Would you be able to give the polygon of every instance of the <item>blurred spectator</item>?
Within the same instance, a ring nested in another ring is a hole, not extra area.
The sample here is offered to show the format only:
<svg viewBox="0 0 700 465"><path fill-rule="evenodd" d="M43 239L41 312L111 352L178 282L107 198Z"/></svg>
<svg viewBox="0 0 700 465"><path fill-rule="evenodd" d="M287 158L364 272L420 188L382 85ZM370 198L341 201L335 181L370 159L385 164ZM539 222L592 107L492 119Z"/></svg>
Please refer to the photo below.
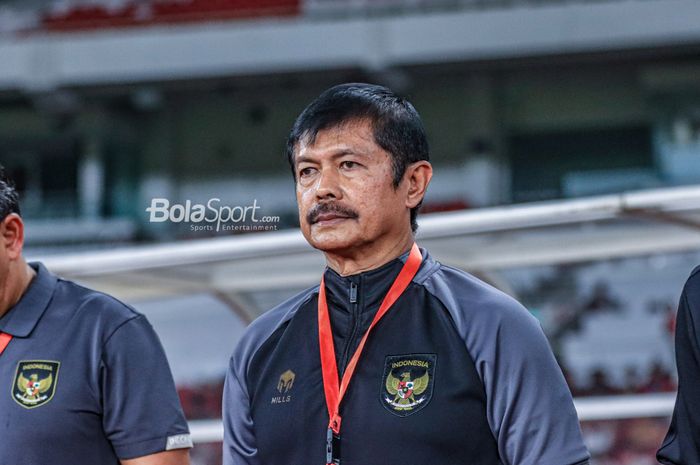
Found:
<svg viewBox="0 0 700 465"><path fill-rule="evenodd" d="M605 282L597 282L593 290L592 294L588 301L585 302L582 307L586 312L611 311L616 311L621 309L621 304L612 294L609 285Z"/></svg>
<svg viewBox="0 0 700 465"><path fill-rule="evenodd" d="M592 396L599 396L615 394L619 392L609 381L607 374L603 368L597 368L592 372L590 387L585 391L585 395Z"/></svg>
<svg viewBox="0 0 700 465"><path fill-rule="evenodd" d="M188 420L205 419L217 419L221 417L222 406L223 378L218 381L196 386L179 386L178 391L183 409Z"/></svg>
<svg viewBox="0 0 700 465"><path fill-rule="evenodd" d="M584 438L592 456L592 464L599 465L656 465L655 456L655 449L663 438L667 429L668 419L632 419L612 421L583 422L582 427Z"/></svg>
<svg viewBox="0 0 700 465"><path fill-rule="evenodd" d="M661 363L657 361L652 366L652 367L648 382L644 385L640 392L646 393L659 392L670 392L675 390L676 386L672 375L669 371L665 369Z"/></svg>
<svg viewBox="0 0 700 465"><path fill-rule="evenodd" d="M654 361L649 368L646 376L641 376L637 367L631 365L626 368L621 386L615 386L610 380L610 373L600 366L592 371L587 381L578 384L565 367L561 367L572 394L576 397L583 396L604 396L620 394L639 394L661 392L672 392L676 390L676 382L671 372L658 361Z"/></svg>
<svg viewBox="0 0 700 465"><path fill-rule="evenodd" d="M639 392L640 384L640 380L638 371L636 366L632 365L625 368L624 385L621 391L627 394L631 394Z"/></svg>

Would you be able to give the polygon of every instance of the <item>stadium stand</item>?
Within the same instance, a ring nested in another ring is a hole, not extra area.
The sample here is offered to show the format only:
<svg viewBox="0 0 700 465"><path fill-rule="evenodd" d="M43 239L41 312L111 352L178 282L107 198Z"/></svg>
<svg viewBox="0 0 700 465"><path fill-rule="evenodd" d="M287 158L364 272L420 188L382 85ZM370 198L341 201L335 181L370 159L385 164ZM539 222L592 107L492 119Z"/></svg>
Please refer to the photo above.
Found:
<svg viewBox="0 0 700 465"><path fill-rule="evenodd" d="M300 0L218 0L160 1L156 0L149 2L130 1L117 8L111 8L106 5L78 5L64 12L49 12L42 15L41 27L48 31L67 31L155 25L204 21L215 21L259 17L290 16L300 13Z"/></svg>

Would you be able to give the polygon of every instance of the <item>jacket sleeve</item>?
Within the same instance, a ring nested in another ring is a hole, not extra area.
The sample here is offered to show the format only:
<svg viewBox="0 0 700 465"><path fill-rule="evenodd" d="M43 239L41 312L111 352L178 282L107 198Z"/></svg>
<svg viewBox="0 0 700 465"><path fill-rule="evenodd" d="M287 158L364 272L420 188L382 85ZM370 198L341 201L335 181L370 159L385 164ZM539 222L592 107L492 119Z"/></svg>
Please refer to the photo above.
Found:
<svg viewBox="0 0 700 465"><path fill-rule="evenodd" d="M678 373L678 391L671 424L667 435L661 447L657 453L657 458L662 464L681 465L700 464L700 338L700 275L694 273L686 284L680 300L677 316L675 339L676 357Z"/></svg>
<svg viewBox="0 0 700 465"><path fill-rule="evenodd" d="M129 459L148 455L172 449L192 447L187 423L183 414L165 353L153 328L142 314L121 325L104 343L100 373L103 428L119 459ZM144 376L148 377L147 382L142 382Z"/></svg>
<svg viewBox="0 0 700 465"><path fill-rule="evenodd" d="M507 295L463 272L445 266L425 284L444 304L473 361L484 388L487 420L498 446L499 454L504 465L570 465L587 464L590 457L584 444L577 415L571 394L538 321L519 303Z"/></svg>
<svg viewBox="0 0 700 465"><path fill-rule="evenodd" d="M246 374L238 367L234 355L231 359L225 380L223 402L224 439L223 444L223 465L260 465L254 433L253 422L251 415L249 398L244 379L240 376Z"/></svg>
<svg viewBox="0 0 700 465"><path fill-rule="evenodd" d="M492 341L477 349L479 356L477 367L483 382L487 399L487 418L498 444L499 452L504 463L511 465L571 465L588 463L589 455L583 442L578 419L571 394L538 321L518 304L512 302L496 323Z"/></svg>

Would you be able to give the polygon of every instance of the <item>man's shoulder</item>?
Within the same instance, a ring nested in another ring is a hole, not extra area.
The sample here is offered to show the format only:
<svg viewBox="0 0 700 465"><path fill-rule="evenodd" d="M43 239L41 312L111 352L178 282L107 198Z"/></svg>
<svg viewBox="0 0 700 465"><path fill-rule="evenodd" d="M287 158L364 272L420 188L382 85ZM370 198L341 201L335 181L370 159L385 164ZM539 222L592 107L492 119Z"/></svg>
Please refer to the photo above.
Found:
<svg viewBox="0 0 700 465"><path fill-rule="evenodd" d="M297 311L318 292L318 285L308 288L285 300L263 314L252 322L244 332L234 352L234 357L241 360L249 358L268 338L274 334L277 329L293 318Z"/></svg>
<svg viewBox="0 0 700 465"><path fill-rule="evenodd" d="M690 274L684 285L683 290L682 305L685 301L685 306L695 315L700 315L700 266L697 266Z"/></svg>
<svg viewBox="0 0 700 465"><path fill-rule="evenodd" d="M117 327L128 321L143 315L131 306L111 295L82 285L58 276L57 283L57 292L54 297L54 305L65 306L72 317L84 318L104 327Z"/></svg>
<svg viewBox="0 0 700 465"><path fill-rule="evenodd" d="M305 302L309 301L312 297L318 293L319 285L315 285L297 293L283 301L264 313L253 321L246 330L246 335L250 334L252 336L259 334L276 327L292 318L296 312Z"/></svg>
<svg viewBox="0 0 700 465"><path fill-rule="evenodd" d="M534 318L517 300L505 292L467 272L441 263L435 270L420 283L452 313L459 313L469 318L486 318L494 321L503 318L514 320L530 320Z"/></svg>
<svg viewBox="0 0 700 465"><path fill-rule="evenodd" d="M700 265L697 265L691 272L687 280L686 285L686 286L691 285L691 286L700 287Z"/></svg>

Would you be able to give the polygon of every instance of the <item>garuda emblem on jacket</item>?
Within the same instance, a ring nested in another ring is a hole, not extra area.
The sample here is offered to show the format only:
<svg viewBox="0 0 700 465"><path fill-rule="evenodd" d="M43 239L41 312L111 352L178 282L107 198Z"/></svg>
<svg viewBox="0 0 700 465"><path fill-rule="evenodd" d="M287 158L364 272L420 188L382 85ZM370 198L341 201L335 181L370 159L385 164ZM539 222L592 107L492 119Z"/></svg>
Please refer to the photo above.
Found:
<svg viewBox="0 0 700 465"><path fill-rule="evenodd" d="M405 416L418 410L426 405L432 397L436 354L410 354L410 355L390 356L386 358L385 365L382 398L382 404L391 412L400 416Z"/></svg>
<svg viewBox="0 0 700 465"><path fill-rule="evenodd" d="M21 361L18 365L13 385L13 398L17 403L26 408L32 408L37 407L46 403L52 398L55 391L56 380L60 363L52 361Z"/></svg>
<svg viewBox="0 0 700 465"><path fill-rule="evenodd" d="M401 379L395 377L390 373L387 378L386 385L387 391L395 396L391 403L397 409L410 409L421 403L424 399L420 398L416 401L416 396L419 396L426 390L429 383L429 376L427 372L423 375L415 379L411 379L411 372L405 372L401 375Z"/></svg>

